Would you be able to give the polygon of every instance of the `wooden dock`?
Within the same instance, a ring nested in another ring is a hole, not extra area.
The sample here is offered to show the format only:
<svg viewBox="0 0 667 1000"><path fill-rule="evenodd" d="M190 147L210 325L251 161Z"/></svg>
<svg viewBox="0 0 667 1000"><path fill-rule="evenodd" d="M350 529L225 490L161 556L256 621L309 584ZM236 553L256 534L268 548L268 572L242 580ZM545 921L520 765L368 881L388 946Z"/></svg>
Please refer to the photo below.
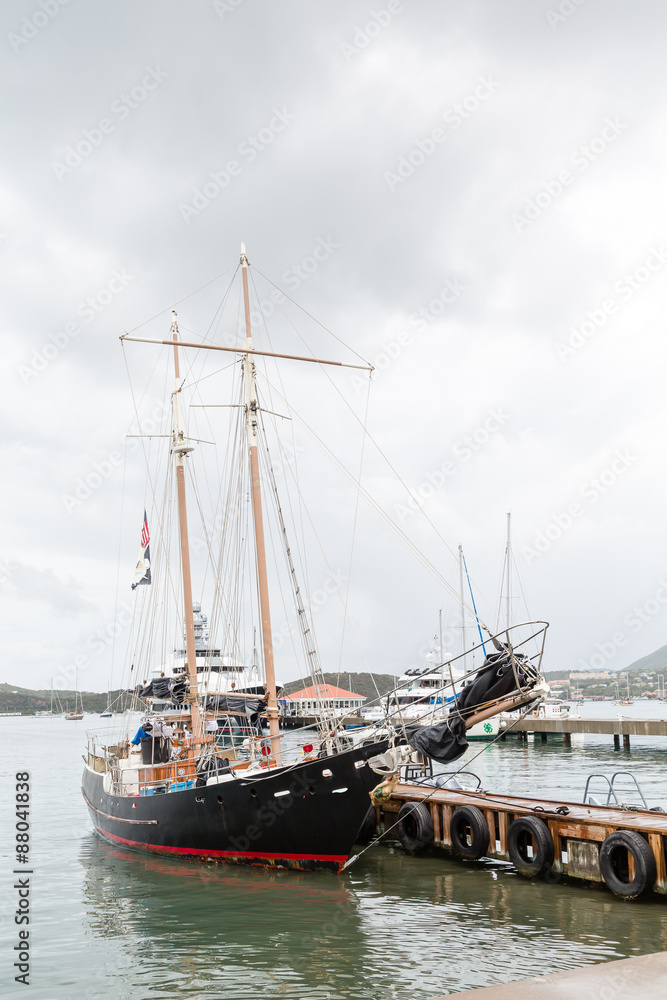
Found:
<svg viewBox="0 0 667 1000"><path fill-rule="evenodd" d="M610 718L606 719L578 719L574 718L548 719L527 717L512 724L511 728L500 736L502 742L516 733L518 739L527 739L528 733L539 734L543 742L547 742L548 734L561 735L564 743L569 745L572 734L596 734L613 736L615 748L620 748L621 740L625 749L630 748L630 736L667 737L667 720L649 719Z"/></svg>
<svg viewBox="0 0 667 1000"><path fill-rule="evenodd" d="M409 852L415 854L429 846L439 847L471 860L483 857L511 862L521 874L556 882L562 876L605 884L616 894L633 898L644 891L667 894L667 813L622 806L609 807L558 800L549 800L406 783L400 783L390 797L375 804L375 825L378 832L393 829L391 836L400 840ZM617 835L629 831L629 838Z"/></svg>
<svg viewBox="0 0 667 1000"><path fill-rule="evenodd" d="M616 1000L632 997L642 1000L663 1000L667 993L667 952L654 954L613 961L499 985L450 994L471 1000L590 1000L595 997ZM446 1000L446 997L436 997L432 1000Z"/></svg>

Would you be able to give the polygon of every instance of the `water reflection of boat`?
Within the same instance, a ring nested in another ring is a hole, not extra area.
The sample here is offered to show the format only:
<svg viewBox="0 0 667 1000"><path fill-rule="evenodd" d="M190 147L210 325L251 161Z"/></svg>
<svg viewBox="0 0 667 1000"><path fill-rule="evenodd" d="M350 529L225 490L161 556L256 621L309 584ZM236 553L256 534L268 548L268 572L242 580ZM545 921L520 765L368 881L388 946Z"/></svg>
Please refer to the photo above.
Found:
<svg viewBox="0 0 667 1000"><path fill-rule="evenodd" d="M303 995L301 981L349 983L363 964L364 942L360 924L359 898L348 883L307 873L296 879L277 871L259 871L235 866L197 867L150 854L138 858L110 844L88 840L83 841L79 859L84 872L83 899L89 925L94 935L107 940L117 958L100 971L100 976L113 978L113 996L125 996L123 985L135 984L139 968L145 983L162 978L167 967L175 994L184 995L190 987L197 996L284 995L285 982L299 983L289 995ZM211 992L218 983L221 994ZM152 995L148 985L143 996Z"/></svg>

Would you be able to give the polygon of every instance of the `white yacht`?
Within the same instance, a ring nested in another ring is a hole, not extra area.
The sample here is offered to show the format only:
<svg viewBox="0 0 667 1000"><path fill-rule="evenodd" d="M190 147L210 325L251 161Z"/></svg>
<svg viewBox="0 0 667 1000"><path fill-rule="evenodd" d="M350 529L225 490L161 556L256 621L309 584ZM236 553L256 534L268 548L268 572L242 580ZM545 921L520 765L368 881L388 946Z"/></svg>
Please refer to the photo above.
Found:
<svg viewBox="0 0 667 1000"><path fill-rule="evenodd" d="M192 606L199 696L215 708L217 699L246 699L253 715L256 710L254 703L265 696L265 687L254 656L253 665L247 666L217 648L210 647L208 617L202 612L200 603L194 602ZM144 696L152 698L154 711L161 714L176 715L189 712L189 705L185 700L180 708L175 703L178 697L178 684L187 677L187 656L185 648L175 648L169 660L152 670L153 677L148 685L152 690Z"/></svg>
<svg viewBox="0 0 667 1000"><path fill-rule="evenodd" d="M457 685L463 675L463 670L452 663L451 657L446 655L440 664L435 652L431 651L426 656L426 665L422 667L408 667L400 677L396 688L383 698L380 705L361 712L367 722L382 720L387 716L411 723L421 721L428 724L440 721L446 717L455 703L451 687L445 687L452 677ZM499 732L499 721L495 716L471 727L465 735L468 740L492 740Z"/></svg>

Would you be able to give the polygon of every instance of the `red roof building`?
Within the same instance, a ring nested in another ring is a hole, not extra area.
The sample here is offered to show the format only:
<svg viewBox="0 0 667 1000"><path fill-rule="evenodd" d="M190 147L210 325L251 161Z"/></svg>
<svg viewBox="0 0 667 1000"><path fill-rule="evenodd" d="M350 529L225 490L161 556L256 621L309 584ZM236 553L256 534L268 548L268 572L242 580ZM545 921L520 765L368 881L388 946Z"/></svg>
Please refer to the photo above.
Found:
<svg viewBox="0 0 667 1000"><path fill-rule="evenodd" d="M354 711L358 711L364 703L364 697L349 691L334 686L330 684L324 684L305 688L281 699L285 704L285 708L288 714L309 714L320 708L343 709Z"/></svg>

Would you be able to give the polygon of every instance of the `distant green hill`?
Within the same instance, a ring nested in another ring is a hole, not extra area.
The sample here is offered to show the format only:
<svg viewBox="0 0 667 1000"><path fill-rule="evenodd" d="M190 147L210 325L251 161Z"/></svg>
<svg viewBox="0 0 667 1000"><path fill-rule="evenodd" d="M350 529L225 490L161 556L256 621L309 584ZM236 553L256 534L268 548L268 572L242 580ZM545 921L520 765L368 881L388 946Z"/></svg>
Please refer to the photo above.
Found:
<svg viewBox="0 0 667 1000"><path fill-rule="evenodd" d="M39 711L48 711L51 705L51 690L30 690L3 683L0 686L0 712L20 712L24 714L34 714ZM85 712L103 712L109 703L120 704L119 699L124 692L119 689L110 693L80 692L79 696ZM71 691L54 691L54 711L57 711L58 700L62 706L63 710L70 710L74 708L75 692Z"/></svg>
<svg viewBox="0 0 667 1000"><path fill-rule="evenodd" d="M597 669L603 671L626 673L640 673L667 672L667 644L641 658L630 663L627 667L618 665L610 662ZM577 671L578 667L574 665L568 669L545 671L546 677L551 680L567 679L571 671Z"/></svg>
<svg viewBox="0 0 667 1000"><path fill-rule="evenodd" d="M667 670L667 645L631 663L626 669L632 672L642 672L663 671Z"/></svg>
<svg viewBox="0 0 667 1000"><path fill-rule="evenodd" d="M341 674L327 673L323 675L326 682L363 696L368 702L376 700L379 694L383 695L395 687L396 679L389 674L349 673ZM30 715L40 711L48 711L51 704L51 690L31 690L4 683L0 685L0 712L19 712ZM84 692L79 693L85 712L103 712L109 703L114 707L114 711L122 711L124 706L123 694L128 698L132 697L122 690L115 690L110 693ZM74 706L75 691L54 691L54 711L57 711L58 700L64 710L71 710ZM293 680L283 686L283 692L288 695L312 684L311 678Z"/></svg>

